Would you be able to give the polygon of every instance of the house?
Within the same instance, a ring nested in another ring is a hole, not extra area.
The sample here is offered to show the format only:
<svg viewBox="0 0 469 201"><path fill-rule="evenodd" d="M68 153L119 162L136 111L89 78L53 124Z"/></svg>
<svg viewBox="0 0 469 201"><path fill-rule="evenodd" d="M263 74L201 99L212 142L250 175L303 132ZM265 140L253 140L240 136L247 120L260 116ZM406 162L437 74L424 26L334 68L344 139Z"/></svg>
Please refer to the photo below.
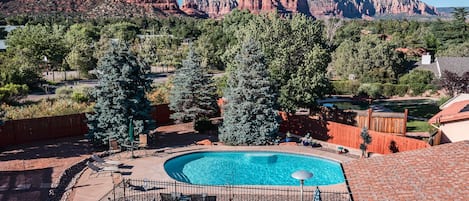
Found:
<svg viewBox="0 0 469 201"><path fill-rule="evenodd" d="M365 159L348 161L342 164L345 176L349 187L353 195L353 200L458 200L469 200L469 191L468 187L469 175L469 158L467 154L469 151L469 140L459 142L435 146L423 149L402 152L389 155L377 156Z"/></svg>
<svg viewBox="0 0 469 201"><path fill-rule="evenodd" d="M437 133L433 138L433 146L438 144L456 142L465 140L469 140L469 134L467 130L469 127L469 100L464 100L447 105L444 109L432 117L428 122L432 126L437 129Z"/></svg>
<svg viewBox="0 0 469 201"><path fill-rule="evenodd" d="M441 78L445 70L455 73L460 76L462 76L465 72L469 71L469 57L437 57L433 63L431 61L431 55L422 55L422 61L418 64L417 69L422 69L429 70L433 72L437 78Z"/></svg>
<svg viewBox="0 0 469 201"><path fill-rule="evenodd" d="M460 93L462 94L459 94L448 100L439 107L440 109L441 110L442 110L448 107L454 103L462 101L469 100L469 94L465 93Z"/></svg>

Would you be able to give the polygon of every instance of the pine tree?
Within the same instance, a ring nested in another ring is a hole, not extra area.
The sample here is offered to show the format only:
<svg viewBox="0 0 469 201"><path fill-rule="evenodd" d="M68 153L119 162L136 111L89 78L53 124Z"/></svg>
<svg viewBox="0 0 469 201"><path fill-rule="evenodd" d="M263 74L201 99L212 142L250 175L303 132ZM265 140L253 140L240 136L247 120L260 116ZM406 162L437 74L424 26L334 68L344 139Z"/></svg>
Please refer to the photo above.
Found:
<svg viewBox="0 0 469 201"><path fill-rule="evenodd" d="M228 79L228 87L225 94L226 102L223 115L224 121L220 131L220 138L224 143L234 145L262 145L267 144L272 141L278 129L278 113L274 109L275 95L272 88L264 57L259 47L259 43L252 39L248 39L241 45L241 49L236 56L235 61L236 68L230 75Z"/></svg>
<svg viewBox="0 0 469 201"><path fill-rule="evenodd" d="M183 62L182 67L176 70L173 82L173 86L170 93L170 102L169 107L174 112L171 116L171 118L179 122L197 121L209 117L217 112L216 93L216 89L210 76L205 69L201 67L199 57L194 52L191 45L187 58Z"/></svg>
<svg viewBox="0 0 469 201"><path fill-rule="evenodd" d="M90 139L99 144L108 144L110 138L118 140L118 142L127 144L129 139L129 123L131 118L133 118L135 133L148 133L148 131L155 128L155 124L150 115L151 109L150 102L145 98L145 93L150 87L151 80L147 79L144 74L148 71L148 67L138 60L129 50L126 44L111 44L110 48L103 57L99 60L97 70L98 84L93 92L96 103L94 107L94 114L87 115Z"/></svg>

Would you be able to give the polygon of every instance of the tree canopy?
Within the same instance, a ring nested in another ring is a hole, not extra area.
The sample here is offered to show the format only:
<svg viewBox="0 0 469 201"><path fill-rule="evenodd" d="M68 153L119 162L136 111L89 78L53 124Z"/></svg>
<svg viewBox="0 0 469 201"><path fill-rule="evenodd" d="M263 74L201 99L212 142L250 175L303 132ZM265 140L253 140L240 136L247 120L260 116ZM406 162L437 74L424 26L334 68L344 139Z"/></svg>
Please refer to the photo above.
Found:
<svg viewBox="0 0 469 201"><path fill-rule="evenodd" d="M150 103L146 98L145 94L149 89L151 81L145 77L148 67L134 56L129 50L125 44L118 44L113 43L102 59L99 60L97 70L98 84L95 89L93 95L96 100L94 108L94 113L87 115L89 131L89 137L95 142L99 144L108 144L109 139L113 139L117 140L122 144L129 142L129 121L133 118L135 133L147 133L156 127L150 115L151 110Z"/></svg>
<svg viewBox="0 0 469 201"><path fill-rule="evenodd" d="M223 117L224 119L223 124L220 128L220 140L227 144L238 145L265 145L272 141L276 134L279 126L278 119L278 112L274 109L275 99L275 91L273 91L271 85L265 59L257 41L249 38L241 44L241 48L235 59L235 68L228 78L228 87L225 93L225 101Z"/></svg>
<svg viewBox="0 0 469 201"><path fill-rule="evenodd" d="M206 118L210 117L217 112L216 93L216 89L210 75L208 75L207 70L200 65L200 58L194 53L193 48L190 48L187 58L183 62L182 67L176 70L173 81L173 86L169 95L170 102L169 107L174 112L171 116L171 118L179 122L197 121Z"/></svg>

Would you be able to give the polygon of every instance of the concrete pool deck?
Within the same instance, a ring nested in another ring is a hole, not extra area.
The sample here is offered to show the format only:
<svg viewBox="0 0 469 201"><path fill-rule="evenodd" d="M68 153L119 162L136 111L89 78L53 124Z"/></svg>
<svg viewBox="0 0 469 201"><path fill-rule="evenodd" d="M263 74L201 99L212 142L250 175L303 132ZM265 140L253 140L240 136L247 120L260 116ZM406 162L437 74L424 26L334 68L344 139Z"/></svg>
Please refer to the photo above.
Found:
<svg viewBox="0 0 469 201"><path fill-rule="evenodd" d="M87 168L80 177L72 188L72 191L67 200L75 200L80 201L97 200L103 197L107 193L112 190L114 183L117 183L123 179L144 179L160 181L176 181L168 176L164 169L164 164L166 160L176 156L193 152L204 151L275 151L308 155L320 157L343 163L348 161L357 160L347 155L338 154L331 151L326 151L319 148L315 148L300 146L226 146L222 145L204 146L190 145L190 146L156 149L135 152L135 155L142 157L134 159L130 157L130 153L126 152L109 157L114 160L119 159L125 165L120 169L121 173L105 173L98 175L94 174ZM346 182L340 184L325 186L320 186L320 190L326 190L348 192ZM145 153L149 156L144 157Z"/></svg>

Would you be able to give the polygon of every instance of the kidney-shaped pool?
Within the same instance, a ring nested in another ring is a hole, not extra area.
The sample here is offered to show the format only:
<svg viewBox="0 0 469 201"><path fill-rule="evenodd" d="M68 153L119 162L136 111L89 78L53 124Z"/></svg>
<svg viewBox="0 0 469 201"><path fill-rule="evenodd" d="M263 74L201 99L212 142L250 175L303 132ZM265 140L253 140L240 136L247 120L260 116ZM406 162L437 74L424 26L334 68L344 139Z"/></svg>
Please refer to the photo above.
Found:
<svg viewBox="0 0 469 201"><path fill-rule="evenodd" d="M328 185L336 184L344 182L344 176L340 163L316 157L303 155L277 152L241 151L219 151L217 152L196 152L179 156L172 158L165 162L164 167L168 175L175 180L192 184L217 185L267 185L290 186L295 186L299 184L297 180L291 177L292 173L298 170L306 170L313 173L313 177L305 181L305 186Z"/></svg>

